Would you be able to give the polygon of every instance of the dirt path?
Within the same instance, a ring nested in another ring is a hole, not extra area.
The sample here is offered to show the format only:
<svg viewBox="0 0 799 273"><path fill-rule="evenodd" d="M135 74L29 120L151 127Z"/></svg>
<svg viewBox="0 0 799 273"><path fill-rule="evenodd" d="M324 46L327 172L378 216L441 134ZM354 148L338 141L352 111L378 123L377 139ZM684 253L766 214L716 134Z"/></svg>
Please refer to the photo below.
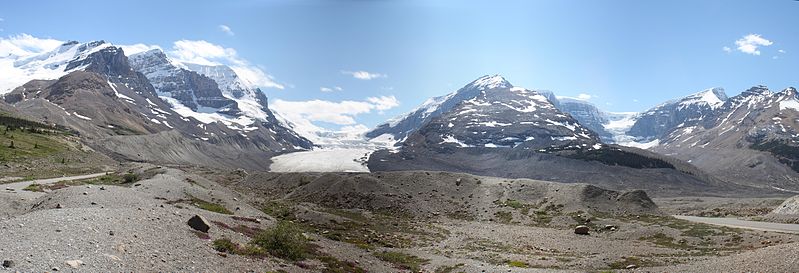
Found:
<svg viewBox="0 0 799 273"><path fill-rule="evenodd" d="M708 224L739 228L755 230L761 230L778 232L799 234L799 224L789 224L766 222L741 220L734 218L699 217L695 216L684 216L676 215L673 217L680 219Z"/></svg>
<svg viewBox="0 0 799 273"><path fill-rule="evenodd" d="M38 184L43 185L56 183L62 181L74 180L87 179L102 176L107 174L104 171L103 173L99 173L83 175L76 176L62 177L43 179L32 180L20 182L4 184L3 183L1 187L7 191L20 191L32 184Z"/></svg>

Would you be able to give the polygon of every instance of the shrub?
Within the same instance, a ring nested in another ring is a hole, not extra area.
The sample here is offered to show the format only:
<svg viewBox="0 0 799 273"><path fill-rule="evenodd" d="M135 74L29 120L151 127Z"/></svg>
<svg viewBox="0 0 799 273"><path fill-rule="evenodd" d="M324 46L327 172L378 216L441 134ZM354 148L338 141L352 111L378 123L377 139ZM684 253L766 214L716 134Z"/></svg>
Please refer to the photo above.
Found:
<svg viewBox="0 0 799 273"><path fill-rule="evenodd" d="M277 257L294 261L303 260L307 254L307 241L300 228L296 226L292 223L287 221L281 221L275 226L260 233L253 239L252 243L260 247Z"/></svg>
<svg viewBox="0 0 799 273"><path fill-rule="evenodd" d="M400 269L409 270L413 272L419 272L421 269L421 265L427 263L428 260L411 255L399 252L386 251L382 252L373 254L378 259L391 263L396 267Z"/></svg>
<svg viewBox="0 0 799 273"><path fill-rule="evenodd" d="M127 174L123 175L123 182L126 184L132 183L137 181L139 180L139 176L137 174L133 173L125 173Z"/></svg>
<svg viewBox="0 0 799 273"><path fill-rule="evenodd" d="M236 253L238 249L238 245L237 245L230 240L226 238L222 238L224 239L218 239L213 242L213 245L214 249L220 252L224 252L234 254Z"/></svg>

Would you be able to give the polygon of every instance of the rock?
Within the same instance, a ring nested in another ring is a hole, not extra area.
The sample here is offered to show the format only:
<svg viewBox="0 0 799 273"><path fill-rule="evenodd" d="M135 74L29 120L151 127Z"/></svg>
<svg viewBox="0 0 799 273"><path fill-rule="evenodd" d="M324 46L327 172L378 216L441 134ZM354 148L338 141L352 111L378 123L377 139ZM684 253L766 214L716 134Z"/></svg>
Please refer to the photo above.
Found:
<svg viewBox="0 0 799 273"><path fill-rule="evenodd" d="M574 231L575 234L584 235L589 235L589 230L591 229L587 226L583 225L580 225L576 227Z"/></svg>
<svg viewBox="0 0 799 273"><path fill-rule="evenodd" d="M192 228L195 230L207 233L210 228L210 225L202 216L196 215L194 216L188 220L187 224Z"/></svg>
<svg viewBox="0 0 799 273"><path fill-rule="evenodd" d="M638 266L634 264L631 264L627 266L626 269L634 269L638 267Z"/></svg>
<svg viewBox="0 0 799 273"><path fill-rule="evenodd" d="M55 208L58 209L60 209L64 207L59 203L60 204L56 204Z"/></svg>
<svg viewBox="0 0 799 273"><path fill-rule="evenodd" d="M88 192L84 192L81 194L85 195L88 195Z"/></svg>
<svg viewBox="0 0 799 273"><path fill-rule="evenodd" d="M14 262L11 260L4 260L2 264L2 267L7 268L13 267L14 266Z"/></svg>
<svg viewBox="0 0 799 273"><path fill-rule="evenodd" d="M65 265L66 264L75 269L76 269L82 265L85 264L80 260L67 260L69 261L65 261Z"/></svg>
<svg viewBox="0 0 799 273"><path fill-rule="evenodd" d="M61 270L57 267L54 267L50 270L53 271L58 271Z"/></svg>
<svg viewBox="0 0 799 273"><path fill-rule="evenodd" d="M606 230L615 230L618 228L614 225L605 225L604 228Z"/></svg>

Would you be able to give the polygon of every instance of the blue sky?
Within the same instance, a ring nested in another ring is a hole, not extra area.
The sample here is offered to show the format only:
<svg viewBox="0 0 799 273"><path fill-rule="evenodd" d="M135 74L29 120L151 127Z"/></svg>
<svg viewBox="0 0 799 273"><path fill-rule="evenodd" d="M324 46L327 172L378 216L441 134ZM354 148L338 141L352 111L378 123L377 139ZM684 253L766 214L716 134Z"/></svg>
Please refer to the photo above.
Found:
<svg viewBox="0 0 799 273"><path fill-rule="evenodd" d="M266 73L282 88L263 88L272 102L291 102L282 105L296 110L299 102L316 101L316 105L329 106L330 115L342 115L351 119L304 116L319 125L330 128L360 124L371 127L389 118L412 109L429 97L446 94L485 74L501 74L516 86L551 90L560 96L585 97L607 111L642 111L666 100L696 92L709 87L724 87L729 95L734 95L753 85L764 84L775 90L798 85L796 66L799 54L798 1L788 0L752 1L468 1L306 1L32 1L4 2L0 11L0 37L10 37L24 33L35 37L84 41L102 39L121 45L138 44L157 45L169 51L178 40L202 41L235 50L236 58ZM371 103L371 107L356 109L342 105L341 101ZM367 71L375 78L364 80L343 72ZM397 98L379 107L371 99L391 97Z"/></svg>

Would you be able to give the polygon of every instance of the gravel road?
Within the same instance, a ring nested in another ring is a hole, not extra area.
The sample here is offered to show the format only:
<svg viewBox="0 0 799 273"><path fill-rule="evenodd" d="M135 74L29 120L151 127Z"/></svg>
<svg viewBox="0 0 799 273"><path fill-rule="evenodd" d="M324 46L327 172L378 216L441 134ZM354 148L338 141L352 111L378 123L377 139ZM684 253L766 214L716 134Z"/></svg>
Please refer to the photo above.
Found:
<svg viewBox="0 0 799 273"><path fill-rule="evenodd" d="M674 217L685 220L709 224L716 225L747 229L758 230L772 231L776 232L793 233L799 234L799 224L790 224L766 222L741 220L734 218L701 217L693 216L685 216L675 215Z"/></svg>

